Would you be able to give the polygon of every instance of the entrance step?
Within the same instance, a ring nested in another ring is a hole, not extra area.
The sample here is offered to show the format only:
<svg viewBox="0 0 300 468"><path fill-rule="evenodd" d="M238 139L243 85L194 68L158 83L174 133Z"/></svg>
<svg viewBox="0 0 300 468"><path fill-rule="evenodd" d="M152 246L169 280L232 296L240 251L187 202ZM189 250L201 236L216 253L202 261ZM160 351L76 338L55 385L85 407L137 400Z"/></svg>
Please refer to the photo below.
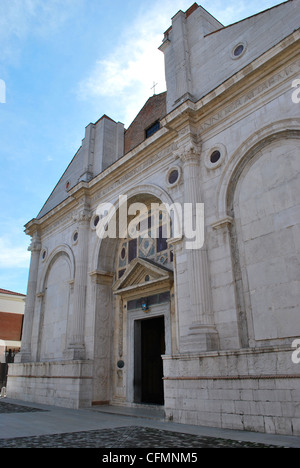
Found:
<svg viewBox="0 0 300 468"><path fill-rule="evenodd" d="M100 412L117 415L133 417L138 418L143 418L155 420L164 421L165 419L165 412L163 407L154 405L152 406L148 405L146 406L140 405L132 407L123 406L107 405L100 405L98 406L93 406L93 410Z"/></svg>

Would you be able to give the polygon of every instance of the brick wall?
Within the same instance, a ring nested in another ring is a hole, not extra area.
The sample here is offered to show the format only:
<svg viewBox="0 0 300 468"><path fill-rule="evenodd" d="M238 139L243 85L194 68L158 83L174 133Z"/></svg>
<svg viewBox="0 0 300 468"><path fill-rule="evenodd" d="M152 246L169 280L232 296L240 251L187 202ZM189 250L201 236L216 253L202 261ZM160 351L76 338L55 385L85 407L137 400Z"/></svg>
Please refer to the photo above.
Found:
<svg viewBox="0 0 300 468"><path fill-rule="evenodd" d="M162 119L166 114L166 92L160 94L152 96L146 103L137 116L126 131L125 134L124 150L125 154L144 141L146 137L145 133L148 128L157 121Z"/></svg>
<svg viewBox="0 0 300 468"><path fill-rule="evenodd" d="M23 314L0 312L0 339L5 340L13 341L17 341L21 340L22 326L23 318Z"/></svg>

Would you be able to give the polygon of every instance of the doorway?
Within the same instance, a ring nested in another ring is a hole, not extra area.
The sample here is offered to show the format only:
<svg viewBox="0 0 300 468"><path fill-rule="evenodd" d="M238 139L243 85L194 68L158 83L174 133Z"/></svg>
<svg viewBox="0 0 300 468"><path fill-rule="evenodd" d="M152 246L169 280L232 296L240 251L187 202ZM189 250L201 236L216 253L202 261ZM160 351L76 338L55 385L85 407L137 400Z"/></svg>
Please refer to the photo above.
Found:
<svg viewBox="0 0 300 468"><path fill-rule="evenodd" d="M134 398L135 402L162 405L164 404L163 373L163 368L162 355L165 354L165 325L164 316L146 319L136 320L134 326Z"/></svg>

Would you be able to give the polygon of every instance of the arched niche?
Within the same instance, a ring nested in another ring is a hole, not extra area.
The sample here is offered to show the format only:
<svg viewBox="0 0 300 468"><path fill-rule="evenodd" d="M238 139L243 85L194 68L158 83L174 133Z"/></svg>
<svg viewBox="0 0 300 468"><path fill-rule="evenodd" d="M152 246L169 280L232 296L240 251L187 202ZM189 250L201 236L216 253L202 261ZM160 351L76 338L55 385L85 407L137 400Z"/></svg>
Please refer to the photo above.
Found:
<svg viewBox="0 0 300 468"><path fill-rule="evenodd" d="M71 302L70 298L72 285L74 280L75 268L74 256L71 249L68 246L64 245L58 247L50 254L42 275L40 283L40 291L37 296L41 299L40 308L40 315L38 335L38 340L37 361L50 361L63 359L64 354L67 344L67 337L69 314Z"/></svg>
<svg viewBox="0 0 300 468"><path fill-rule="evenodd" d="M300 271L300 130L285 130L268 136L256 144L239 159L228 183L226 194L226 214L232 221L229 228L237 299L239 327L243 340L253 346L289 343L291 337L299 335Z"/></svg>

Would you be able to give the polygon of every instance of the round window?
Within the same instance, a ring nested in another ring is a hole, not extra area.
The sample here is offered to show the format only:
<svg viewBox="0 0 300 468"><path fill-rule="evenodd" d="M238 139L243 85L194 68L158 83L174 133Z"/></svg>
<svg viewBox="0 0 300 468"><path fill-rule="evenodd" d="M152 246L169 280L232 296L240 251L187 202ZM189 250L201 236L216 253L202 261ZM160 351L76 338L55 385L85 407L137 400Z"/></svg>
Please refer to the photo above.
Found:
<svg viewBox="0 0 300 468"><path fill-rule="evenodd" d="M232 59L238 59L243 56L247 48L247 43L244 41L242 41L234 46L231 50L231 55Z"/></svg>
<svg viewBox="0 0 300 468"><path fill-rule="evenodd" d="M233 53L235 57L241 56L240 55L243 53L244 49L244 45L242 44L240 44L236 47L235 48Z"/></svg>
<svg viewBox="0 0 300 468"><path fill-rule="evenodd" d="M75 243L78 239L78 232L76 231L73 235L73 240Z"/></svg>
<svg viewBox="0 0 300 468"><path fill-rule="evenodd" d="M171 171L169 175L168 180L170 184L174 184L178 179L179 175L179 173L177 169L175 169Z"/></svg>
<svg viewBox="0 0 300 468"><path fill-rule="evenodd" d="M220 151L216 150L215 151L214 150L210 156L210 160L212 164L214 164L218 162L221 156L221 155Z"/></svg>
<svg viewBox="0 0 300 468"><path fill-rule="evenodd" d="M221 166L224 162L226 158L227 152L225 145L221 143L217 143L216 145L208 150L205 156L205 164L206 168L210 170L214 170Z"/></svg>
<svg viewBox="0 0 300 468"><path fill-rule="evenodd" d="M181 176L181 170L180 166L173 165L175 166L171 167L170 167L166 175L166 182L169 187L174 186L175 186L179 183Z"/></svg>

